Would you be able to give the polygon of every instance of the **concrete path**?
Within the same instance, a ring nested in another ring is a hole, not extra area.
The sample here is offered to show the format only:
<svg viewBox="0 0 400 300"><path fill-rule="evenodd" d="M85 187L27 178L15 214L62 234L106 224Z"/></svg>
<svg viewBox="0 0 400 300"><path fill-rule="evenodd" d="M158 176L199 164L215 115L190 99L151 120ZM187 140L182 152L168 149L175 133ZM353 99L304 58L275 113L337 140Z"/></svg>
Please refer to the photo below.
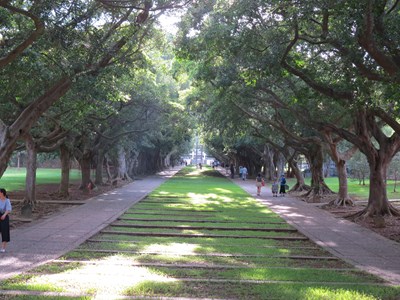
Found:
<svg viewBox="0 0 400 300"><path fill-rule="evenodd" d="M261 196L256 196L256 191L255 180L248 180L244 181L237 178L232 180L254 197L285 219L289 223L317 244L327 249L330 253L359 268L368 272L376 275L396 285L400 285L400 244L379 235L368 229L346 220L336 218L329 213L321 209L289 196L281 197L272 197L271 188L270 184L262 188ZM225 175L225 171L220 172Z"/></svg>
<svg viewBox="0 0 400 300"><path fill-rule="evenodd" d="M98 196L88 200L86 204L69 208L45 220L19 228L11 231L11 242L8 244L6 253L0 253L0 281L57 258L73 249L117 219L121 214L156 188L168 178L174 175L181 167L177 167L162 172L157 175L138 180L119 189Z"/></svg>

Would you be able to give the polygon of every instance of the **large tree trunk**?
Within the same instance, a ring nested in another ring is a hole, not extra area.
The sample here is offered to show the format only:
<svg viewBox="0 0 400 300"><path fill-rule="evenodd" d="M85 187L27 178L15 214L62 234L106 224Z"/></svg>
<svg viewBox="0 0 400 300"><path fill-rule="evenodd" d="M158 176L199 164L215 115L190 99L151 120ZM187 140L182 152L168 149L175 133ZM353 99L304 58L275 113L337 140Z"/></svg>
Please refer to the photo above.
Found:
<svg viewBox="0 0 400 300"><path fill-rule="evenodd" d="M135 150L132 150L130 153L129 159L127 160L128 170L128 174L133 180L138 173L137 172L138 163L139 151Z"/></svg>
<svg viewBox="0 0 400 300"><path fill-rule="evenodd" d="M155 168L157 172L158 172L164 169L163 164L163 160L162 155L160 150L158 149L156 152L156 164Z"/></svg>
<svg viewBox="0 0 400 300"><path fill-rule="evenodd" d="M338 147L339 142L343 139L333 138L331 131L322 131L323 136L329 147L329 153L331 158L335 164L338 176L339 184L339 189L338 198L331 201L328 205L340 206L344 206L349 205L354 206L354 203L348 194L347 173L346 167L346 163L354 154L358 149L354 146L350 148L343 152L339 152Z"/></svg>
<svg viewBox="0 0 400 300"><path fill-rule="evenodd" d="M309 159L311 174L311 188L309 192L304 195L307 202L312 202L317 203L321 202L321 196L333 193L328 186L324 183L323 168L323 157L322 146L316 143L307 147L310 151L306 154L308 161Z"/></svg>
<svg viewBox="0 0 400 300"><path fill-rule="evenodd" d="M92 157L90 153L85 153L79 160L79 162L81 170L81 184L79 188L80 189L89 192L94 187L91 178L91 165Z"/></svg>
<svg viewBox="0 0 400 300"><path fill-rule="evenodd" d="M105 153L103 149L99 149L97 155L97 160L95 178L95 184L98 185L103 185L103 170L105 158Z"/></svg>
<svg viewBox="0 0 400 300"><path fill-rule="evenodd" d="M270 181L273 180L275 167L274 168L273 160L273 156L271 152L270 147L266 144L265 143L263 152L264 172L265 178Z"/></svg>
<svg viewBox="0 0 400 300"><path fill-rule="evenodd" d="M354 203L348 194L348 186L346 165L346 161L342 160L338 161L340 162L336 162L336 166L338 174L339 186L339 190L338 197L330 202L329 205L340 206L345 206L347 205L354 206Z"/></svg>
<svg viewBox="0 0 400 300"><path fill-rule="evenodd" d="M112 179L112 176L110 168L109 159L107 155L105 155L104 158L104 166L106 171L107 177L107 183L111 183Z"/></svg>
<svg viewBox="0 0 400 300"><path fill-rule="evenodd" d="M274 157L274 163L276 171L274 173L274 180L278 178L280 178L281 175L284 174L285 159L281 152L275 152Z"/></svg>
<svg viewBox="0 0 400 300"><path fill-rule="evenodd" d="M168 167L172 165L171 161L171 157L176 151L176 149L173 149L173 150L169 152L166 156L164 160L164 164L167 168Z"/></svg>
<svg viewBox="0 0 400 300"><path fill-rule="evenodd" d="M293 172L297 182L296 183L290 190L290 192L292 192L296 191L297 192L308 191L312 188L311 187L305 184L304 176L298 166L296 159L293 157L288 160L288 164L289 164Z"/></svg>
<svg viewBox="0 0 400 300"><path fill-rule="evenodd" d="M25 136L25 145L27 153L26 180L25 194L24 201L23 205L21 209L22 216L30 217L34 208L36 204L35 191L36 193L36 179L37 157L37 152L35 143L30 135Z"/></svg>
<svg viewBox="0 0 400 300"><path fill-rule="evenodd" d="M127 180L131 181L132 180L129 176L127 172L127 168L125 151L122 147L118 147L118 165L116 177L122 180Z"/></svg>
<svg viewBox="0 0 400 300"><path fill-rule="evenodd" d="M69 183L70 179L71 153L67 146L65 145L61 145L60 148L61 171L61 180L59 190L60 197L67 198L69 197Z"/></svg>
<svg viewBox="0 0 400 300"><path fill-rule="evenodd" d="M360 217L382 217L386 215L393 216L391 215L399 216L400 214L399 210L392 206L388 200L387 194L386 183L386 174L387 168L390 162L387 156L381 157L381 155L377 155L375 161L370 161L370 180L369 197L367 207L363 210L349 217L355 218Z"/></svg>
<svg viewBox="0 0 400 300"><path fill-rule="evenodd" d="M377 117L374 110L360 109L354 119L355 134L349 134L345 131L341 131L336 129L338 134L340 134L354 144L358 146L359 150L364 153L368 160L370 171L370 182L369 197L367 207L363 210L349 217L375 217L382 218L386 215L400 215L400 211L390 204L387 197L386 182L387 169L393 157L400 150L400 138L399 134L395 132L389 137L383 132L380 122L377 122Z"/></svg>

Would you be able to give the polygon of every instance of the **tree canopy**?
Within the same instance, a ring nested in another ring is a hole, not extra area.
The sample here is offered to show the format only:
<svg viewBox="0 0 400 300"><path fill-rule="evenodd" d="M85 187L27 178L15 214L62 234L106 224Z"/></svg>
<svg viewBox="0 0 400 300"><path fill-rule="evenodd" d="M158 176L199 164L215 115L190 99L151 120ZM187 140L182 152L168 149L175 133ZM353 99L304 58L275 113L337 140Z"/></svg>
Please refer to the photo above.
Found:
<svg viewBox="0 0 400 300"><path fill-rule="evenodd" d="M341 188L336 205L353 204L347 194L346 163L357 150L364 155L368 163L371 184L368 207L359 214L368 216L400 213L388 203L385 185L390 164L400 148L399 96L400 72L400 15L399 2L394 0L342 1L227 1L143 0L121 1L0 1L0 78L2 85L0 92L0 175L4 172L15 149L29 148L32 153L60 148L60 156L74 155L83 169L82 188L91 182L89 168L96 167L96 184L102 184L102 166L111 163L118 168L118 177L127 178L139 173L154 172L171 163L188 150L193 132L201 132L210 153L225 163L246 164L251 175L263 169L268 178L272 180L285 170L298 179L294 189L306 190L313 202L331 190L325 185L323 173L324 158L327 153L336 166ZM179 8L182 14L176 36L167 35L157 24L159 16ZM310 166L312 178L310 187L306 185L297 164L299 157L305 157Z"/></svg>

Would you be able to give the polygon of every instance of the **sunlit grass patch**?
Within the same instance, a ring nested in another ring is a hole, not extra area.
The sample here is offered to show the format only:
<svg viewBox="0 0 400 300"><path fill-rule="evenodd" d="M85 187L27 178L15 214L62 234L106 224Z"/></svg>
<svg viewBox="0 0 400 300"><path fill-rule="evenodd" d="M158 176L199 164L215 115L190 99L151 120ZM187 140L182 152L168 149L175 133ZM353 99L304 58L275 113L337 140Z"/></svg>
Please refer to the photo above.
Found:
<svg viewBox="0 0 400 300"><path fill-rule="evenodd" d="M9 296L9 298L5 298L3 299L23 300L86 300L93 299L93 297L91 296L75 296L77 297L71 296L57 296L53 295L49 296L43 295L12 295L14 296Z"/></svg>
<svg viewBox="0 0 400 300"><path fill-rule="evenodd" d="M142 225L163 226L188 226L207 227L211 229L216 227L229 228L262 229L276 228L285 229L292 229L293 227L286 223L279 224L269 223L271 224L266 223L264 224L260 222L258 223L246 223L245 221L241 222L238 220L235 221L238 223L218 223L218 221L210 222L204 222L201 220L192 220L180 221L179 223L172 220L155 221L147 222L140 220L131 220L126 219L118 221L118 224L134 225L138 225L138 226Z"/></svg>
<svg viewBox="0 0 400 300"><path fill-rule="evenodd" d="M58 262L56 263L52 262L35 268L28 271L28 273L58 273L79 268L81 265L78 263L68 263Z"/></svg>
<svg viewBox="0 0 400 300"><path fill-rule="evenodd" d="M337 285L333 286L329 286L309 284L309 285L285 283L275 283L265 284L228 282L224 284L204 281L198 282L183 282L179 281L165 282L147 281L125 290L125 295L142 295L172 297L176 296L187 297L224 298L268 300L272 299L293 300L319 300L323 299L330 300L367 300L390 299L396 299L399 289L388 289L381 287L368 287L353 285L343 286Z"/></svg>
<svg viewBox="0 0 400 300"><path fill-rule="evenodd" d="M320 249L309 249L277 247L266 248L258 247L253 247L237 245L221 245L217 244L213 245L204 245L193 243L144 243L146 242L131 243L128 241L118 241L117 240L110 242L100 242L86 243L77 248L76 251L85 250L100 250L125 251L148 252L164 254L172 253L181 255L208 254L218 253L250 255L260 255L264 256L268 255L283 256L293 255L302 256L308 255L317 256L330 256L327 252Z"/></svg>
<svg viewBox="0 0 400 300"><path fill-rule="evenodd" d="M72 269L65 272L33 275L15 278L7 282L3 283L2 288L6 289L52 291L65 292L81 294L119 295L121 291L130 286L150 279L164 281L169 279L154 272L150 269L145 267L135 266L127 264L126 258L115 256L110 256L95 261L91 264L83 264L78 268Z"/></svg>
<svg viewBox="0 0 400 300"><path fill-rule="evenodd" d="M63 292L64 289L53 284L49 282L42 282L37 280L40 276L32 274L26 274L24 275L19 275L9 279L3 280L5 281L0 282L0 289L7 290L13 290L34 291L42 291Z"/></svg>

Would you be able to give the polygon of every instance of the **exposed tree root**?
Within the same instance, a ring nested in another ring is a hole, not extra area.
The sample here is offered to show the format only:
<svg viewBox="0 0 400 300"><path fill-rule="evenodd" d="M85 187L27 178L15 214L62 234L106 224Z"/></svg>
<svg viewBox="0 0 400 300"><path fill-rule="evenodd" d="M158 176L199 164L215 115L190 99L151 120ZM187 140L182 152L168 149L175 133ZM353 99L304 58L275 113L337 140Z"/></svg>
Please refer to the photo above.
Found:
<svg viewBox="0 0 400 300"><path fill-rule="evenodd" d="M379 216L383 217L386 216L400 216L400 210L396 208L392 205L389 203L386 209L376 210L372 205L368 205L366 208L360 211L350 215L346 216L347 219L354 220L360 219L373 218Z"/></svg>
<svg viewBox="0 0 400 300"><path fill-rule="evenodd" d="M339 197L335 199L330 201L327 205L328 206L333 206L337 207L344 206L342 207L351 206L355 206L355 205L354 201L350 198L341 198Z"/></svg>
<svg viewBox="0 0 400 300"><path fill-rule="evenodd" d="M311 190L311 186L305 184L301 184L297 183L287 192L302 192L306 191L307 192Z"/></svg>
<svg viewBox="0 0 400 300"><path fill-rule="evenodd" d="M70 200L71 198L68 192L64 192L58 191L58 192L51 194L50 195L57 199Z"/></svg>
<svg viewBox="0 0 400 300"><path fill-rule="evenodd" d="M311 187L311 188L307 193L303 195L304 199L307 203L321 203L321 198L326 195L334 194L334 192L330 190L328 186L324 185L319 185L321 186Z"/></svg>

